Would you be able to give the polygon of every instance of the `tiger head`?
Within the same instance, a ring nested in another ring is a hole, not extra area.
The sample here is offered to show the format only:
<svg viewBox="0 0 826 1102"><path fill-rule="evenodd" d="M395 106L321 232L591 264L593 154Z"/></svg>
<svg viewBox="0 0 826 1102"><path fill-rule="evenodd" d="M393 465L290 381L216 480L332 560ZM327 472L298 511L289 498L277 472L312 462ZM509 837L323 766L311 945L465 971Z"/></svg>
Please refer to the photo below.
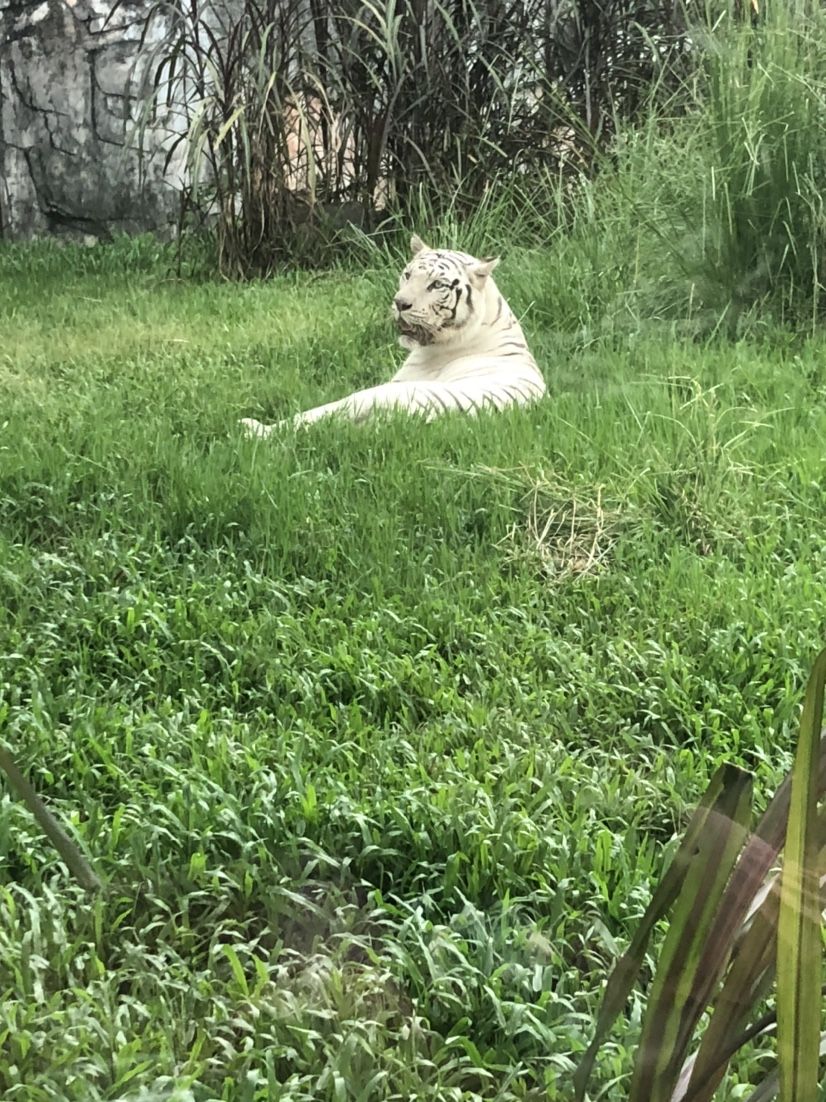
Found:
<svg viewBox="0 0 826 1102"><path fill-rule="evenodd" d="M499 262L498 258L478 259L461 252L430 249L415 233L411 239L412 258L400 276L399 289L394 299L392 311L399 333L399 344L409 349L430 345L467 341L484 320L490 274Z"/></svg>

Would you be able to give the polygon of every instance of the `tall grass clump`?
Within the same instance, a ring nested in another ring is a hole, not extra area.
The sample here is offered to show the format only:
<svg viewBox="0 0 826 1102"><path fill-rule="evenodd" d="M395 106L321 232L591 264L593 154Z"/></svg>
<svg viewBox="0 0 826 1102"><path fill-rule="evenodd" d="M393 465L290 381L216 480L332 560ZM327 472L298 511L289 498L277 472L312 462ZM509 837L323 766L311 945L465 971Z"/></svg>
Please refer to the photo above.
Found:
<svg viewBox="0 0 826 1102"><path fill-rule="evenodd" d="M785 313L807 310L815 317L820 311L824 269L823 247L826 224L823 201L826 177L826 12L817 0L770 0L759 17L747 22L727 15L712 21L700 36L704 56L702 122L708 138L708 173L703 185L703 265L706 278L733 307L733 315L770 299Z"/></svg>
<svg viewBox="0 0 826 1102"><path fill-rule="evenodd" d="M301 0L159 0L146 19L142 126L158 126L159 115L174 118L168 153L184 164L183 222L209 215L223 273L264 274L287 255L317 261L344 225L374 226L389 212L405 212L424 193L437 216L447 205L468 213L490 189L507 188L542 174L587 168L594 154L615 132L618 121L636 117L646 104L650 87L677 68L667 63L685 47L684 16L667 4L630 7L620 0L563 6L549 0L514 0L506 5L485 0L376 0L372 2Z"/></svg>
<svg viewBox="0 0 826 1102"><path fill-rule="evenodd" d="M810 0L747 9L750 19L728 5L686 6L687 44L671 74L634 119L618 119L609 145L594 161L599 170L567 187L557 214L548 219L552 263L564 272L573 290L571 306L581 302L583 333L589 340L600 334L640 331L650 322L667 319L689 334L742 333L773 318L811 329L823 315L826 147L826 9Z"/></svg>
<svg viewBox="0 0 826 1102"><path fill-rule="evenodd" d="M688 321L690 331L738 330L764 305L786 320L817 319L822 311L826 89L826 12L813 0L743 6L688 0L676 7L614 3L559 5L546 0L515 0L507 6L485 0L380 0L362 5L350 0L158 0L147 20L143 56L142 129L169 118L168 162L182 165L180 244L191 244L193 226L206 227L220 273L238 278L267 274L283 263L325 264L366 234L388 255L395 250L397 227L416 225L446 244L483 249L510 244L541 245L548 258L547 289L537 289L536 308L573 321L586 340L665 317Z"/></svg>

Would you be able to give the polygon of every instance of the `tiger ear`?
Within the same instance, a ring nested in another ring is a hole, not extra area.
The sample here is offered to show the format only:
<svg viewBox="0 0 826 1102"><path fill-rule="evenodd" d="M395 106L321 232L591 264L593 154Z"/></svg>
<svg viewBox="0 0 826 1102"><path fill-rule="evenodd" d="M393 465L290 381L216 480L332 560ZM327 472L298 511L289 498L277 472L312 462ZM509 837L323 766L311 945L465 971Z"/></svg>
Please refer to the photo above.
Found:
<svg viewBox="0 0 826 1102"><path fill-rule="evenodd" d="M467 266L471 281L481 288L487 278L500 262L500 257L488 257L482 258Z"/></svg>
<svg viewBox="0 0 826 1102"><path fill-rule="evenodd" d="M411 237L410 244L411 251L414 256L423 251L430 251L428 246L424 242L415 232Z"/></svg>

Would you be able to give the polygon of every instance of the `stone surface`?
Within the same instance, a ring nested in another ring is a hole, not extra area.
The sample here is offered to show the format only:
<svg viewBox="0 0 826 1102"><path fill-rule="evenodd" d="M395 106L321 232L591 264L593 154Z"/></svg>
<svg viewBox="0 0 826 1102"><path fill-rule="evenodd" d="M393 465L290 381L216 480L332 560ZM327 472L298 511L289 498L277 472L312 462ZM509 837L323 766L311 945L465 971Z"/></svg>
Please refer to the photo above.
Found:
<svg viewBox="0 0 826 1102"><path fill-rule="evenodd" d="M137 91L141 76L138 53L143 26L152 0L134 0L121 6L110 20L113 0L0 0L0 234L14 239L50 234L102 238L118 231L170 230L178 213L175 185L182 178L180 159L164 174L163 159L171 136L167 120L146 135L148 154L141 163L134 139Z"/></svg>
<svg viewBox="0 0 826 1102"><path fill-rule="evenodd" d="M180 102L145 131L142 152L136 145L141 92L151 50L166 30L154 0L127 0L115 7L115 0L0 0L0 237L22 239L56 234L86 241L149 229L169 236L177 225L181 187L188 186L185 143L177 141L187 113ZM315 212L315 182L328 176L347 186L353 181L354 142L335 116L324 116L322 100L311 96L301 101L302 110L287 109L285 117L289 165L284 172L284 186L298 196L298 212L305 212L308 195ZM222 26L222 15L238 11L237 0L222 0L213 8L204 8L201 17L214 19L214 30ZM380 180L373 202L380 208L386 202L386 180Z"/></svg>

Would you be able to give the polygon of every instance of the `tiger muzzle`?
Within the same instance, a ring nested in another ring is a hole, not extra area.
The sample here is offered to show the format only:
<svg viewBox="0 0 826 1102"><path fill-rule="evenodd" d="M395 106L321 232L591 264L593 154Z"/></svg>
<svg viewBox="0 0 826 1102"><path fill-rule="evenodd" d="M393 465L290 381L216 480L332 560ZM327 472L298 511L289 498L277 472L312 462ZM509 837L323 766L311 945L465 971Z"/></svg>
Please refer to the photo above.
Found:
<svg viewBox="0 0 826 1102"><path fill-rule="evenodd" d="M394 309L394 321L397 329L400 334L413 340L420 345L426 345L432 343L433 339L433 335L431 331L425 327L406 317L396 309Z"/></svg>

